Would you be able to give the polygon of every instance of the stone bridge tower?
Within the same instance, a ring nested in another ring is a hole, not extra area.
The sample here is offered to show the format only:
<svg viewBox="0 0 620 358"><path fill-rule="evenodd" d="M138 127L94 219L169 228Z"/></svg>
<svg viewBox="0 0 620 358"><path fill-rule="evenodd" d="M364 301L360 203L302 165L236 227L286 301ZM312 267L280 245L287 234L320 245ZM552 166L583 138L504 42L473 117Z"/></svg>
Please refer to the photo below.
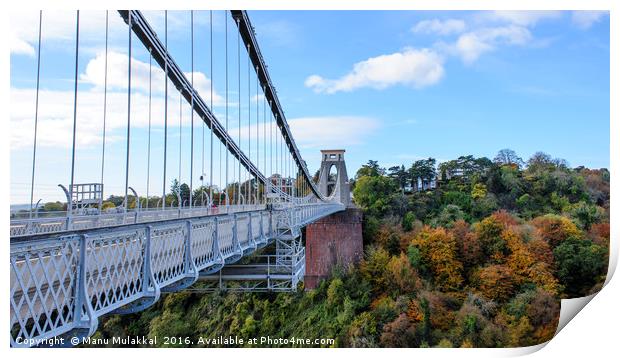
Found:
<svg viewBox="0 0 620 358"><path fill-rule="evenodd" d="M362 226L362 211L354 206L350 197L350 190L344 157L345 150L321 150L322 158L319 174L319 191L328 197L339 180L340 188L339 201L346 205L347 210L335 213L306 226L306 270L304 282L306 289L313 289L317 287L321 280L327 278L336 265L346 266L358 263L362 257L363 251ZM336 177L329 176L332 167L336 168Z"/></svg>
<svg viewBox="0 0 620 358"><path fill-rule="evenodd" d="M333 188L340 184L339 201L347 206L350 206L350 188L344 158L344 154L345 150L321 150L322 159L319 174L319 191L326 196L331 196ZM336 170L336 177L330 177L330 173L333 166Z"/></svg>

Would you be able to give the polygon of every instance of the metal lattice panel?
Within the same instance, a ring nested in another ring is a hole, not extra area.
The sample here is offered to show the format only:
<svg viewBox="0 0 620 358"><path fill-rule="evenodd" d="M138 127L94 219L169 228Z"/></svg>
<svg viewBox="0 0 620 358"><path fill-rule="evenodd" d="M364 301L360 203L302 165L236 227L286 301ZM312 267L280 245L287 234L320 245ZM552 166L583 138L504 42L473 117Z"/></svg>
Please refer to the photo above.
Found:
<svg viewBox="0 0 620 358"><path fill-rule="evenodd" d="M198 270L202 270L214 264L220 253L216 251L215 238L216 240L215 233L216 226L215 219L207 219L198 221L192 223L192 237L191 250L193 259Z"/></svg>
<svg viewBox="0 0 620 358"><path fill-rule="evenodd" d="M12 245L10 259L10 316L11 346L22 346L24 340L57 336L72 329L75 309L75 299L77 271L79 256L79 239L74 237L69 239L57 241L38 242L32 245Z"/></svg>
<svg viewBox="0 0 620 358"><path fill-rule="evenodd" d="M161 227L154 227L151 231L151 258L152 270L156 281L161 287L166 286L182 278L187 270L185 257L186 252L187 227L184 222L179 224L168 225Z"/></svg>
<svg viewBox="0 0 620 358"><path fill-rule="evenodd" d="M218 226L217 230L218 236L218 244L223 257L223 258L227 258L235 254L236 248L234 242L234 218L230 215L222 218L218 218Z"/></svg>
<svg viewBox="0 0 620 358"><path fill-rule="evenodd" d="M140 297L143 293L144 267L143 268L146 237L145 229L139 229L122 232L109 233L87 238L86 243L87 256L86 287L87 293L94 311L99 314L103 314L129 303Z"/></svg>
<svg viewBox="0 0 620 358"><path fill-rule="evenodd" d="M237 231L237 238L238 242L242 249L248 249L251 245L251 238L249 230L249 224L250 222L249 215L243 214L237 214L237 221L236 225Z"/></svg>

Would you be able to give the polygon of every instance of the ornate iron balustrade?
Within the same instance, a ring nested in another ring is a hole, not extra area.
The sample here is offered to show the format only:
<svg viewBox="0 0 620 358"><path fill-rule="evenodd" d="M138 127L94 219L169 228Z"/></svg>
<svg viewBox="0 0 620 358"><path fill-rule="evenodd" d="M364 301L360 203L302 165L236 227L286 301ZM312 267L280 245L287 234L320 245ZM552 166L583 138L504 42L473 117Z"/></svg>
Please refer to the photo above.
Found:
<svg viewBox="0 0 620 358"><path fill-rule="evenodd" d="M196 281L199 272L214 272L265 245L274 239L277 224L284 222L288 225L301 226L345 208L340 204L305 204L274 210L259 210L221 215L183 218L161 222L143 223L91 230L84 234L57 234L33 240L11 242L10 259L10 316L11 346L26 347L36 345L43 339L70 334L80 336L92 335L98 326L98 318L108 313L129 313L145 309L158 300L160 293L184 289ZM303 275L304 261L300 259L291 266Z"/></svg>

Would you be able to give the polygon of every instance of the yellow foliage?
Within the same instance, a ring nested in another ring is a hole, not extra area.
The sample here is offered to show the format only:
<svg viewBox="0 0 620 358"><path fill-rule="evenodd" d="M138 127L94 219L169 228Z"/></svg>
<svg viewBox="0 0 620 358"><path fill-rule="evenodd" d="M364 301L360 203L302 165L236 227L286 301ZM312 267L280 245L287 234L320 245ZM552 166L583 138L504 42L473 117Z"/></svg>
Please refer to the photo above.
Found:
<svg viewBox="0 0 620 358"><path fill-rule="evenodd" d="M417 273L410 263L406 255L402 253L398 256L393 256L388 264L388 271L391 277L391 281L399 288L401 293L409 293L419 288L420 284Z"/></svg>
<svg viewBox="0 0 620 358"><path fill-rule="evenodd" d="M435 228L426 227L412 240L412 244L420 250L422 261L426 263L434 279L436 286L444 291L459 289L463 281L462 274L463 266L461 262L457 260L457 247L455 237L443 228Z"/></svg>
<svg viewBox="0 0 620 358"><path fill-rule="evenodd" d="M408 305L408 308L407 315L412 322L420 322L422 321L424 317L423 312L417 300L411 300Z"/></svg>
<svg viewBox="0 0 620 358"><path fill-rule="evenodd" d="M506 264L514 275L514 280L517 285L521 285L526 282L532 282L550 292L557 292L558 285L557 281L553 276L547 264L538 260L535 255L531 252L526 244L522 241L521 237L512 230L506 230L502 236L506 242L511 253L507 259Z"/></svg>
<svg viewBox="0 0 620 358"><path fill-rule="evenodd" d="M460 347L461 348L474 348L474 346L470 339L464 339Z"/></svg>
<svg viewBox="0 0 620 358"><path fill-rule="evenodd" d="M532 222L533 226L537 229L536 231L539 236L549 243L549 244L553 249L569 237L582 237L582 233L572 221L566 217L551 214L535 218Z"/></svg>
<svg viewBox="0 0 620 358"><path fill-rule="evenodd" d="M514 274L511 269L503 265L492 265L481 269L478 273L478 288L480 294L489 299L500 301L505 301L514 294L515 283L514 282Z"/></svg>

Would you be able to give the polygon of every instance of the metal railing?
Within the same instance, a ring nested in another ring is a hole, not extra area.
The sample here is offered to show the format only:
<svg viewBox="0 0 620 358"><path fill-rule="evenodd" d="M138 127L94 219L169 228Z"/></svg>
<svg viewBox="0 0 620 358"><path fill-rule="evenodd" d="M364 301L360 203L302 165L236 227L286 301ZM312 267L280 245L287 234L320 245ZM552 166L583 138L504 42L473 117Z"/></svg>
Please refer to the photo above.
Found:
<svg viewBox="0 0 620 358"><path fill-rule="evenodd" d="M11 345L18 347L37 345L41 340L64 334L83 335L93 334L97 327L98 317L111 312L124 313L142 310L158 300L161 291L173 291L185 288L195 282L199 272L215 272L227 263L235 261L273 240L278 216L286 215L291 224L302 225L344 208L334 204L306 204L279 210L259 210L201 217L192 217L90 230L83 234L52 235L48 238L11 243L10 264L10 317ZM300 280L303 275L303 261L300 256L291 266Z"/></svg>
<svg viewBox="0 0 620 358"><path fill-rule="evenodd" d="M266 209L264 204L257 205L233 205L214 207L168 208L164 210L156 208L143 209L117 213L103 213L95 215L79 215L67 216L65 212L59 212L58 216L52 217L43 217L28 219L12 219L10 223L10 237L14 238L42 234L60 233L73 230L83 230L160 221L236 213L253 211Z"/></svg>

